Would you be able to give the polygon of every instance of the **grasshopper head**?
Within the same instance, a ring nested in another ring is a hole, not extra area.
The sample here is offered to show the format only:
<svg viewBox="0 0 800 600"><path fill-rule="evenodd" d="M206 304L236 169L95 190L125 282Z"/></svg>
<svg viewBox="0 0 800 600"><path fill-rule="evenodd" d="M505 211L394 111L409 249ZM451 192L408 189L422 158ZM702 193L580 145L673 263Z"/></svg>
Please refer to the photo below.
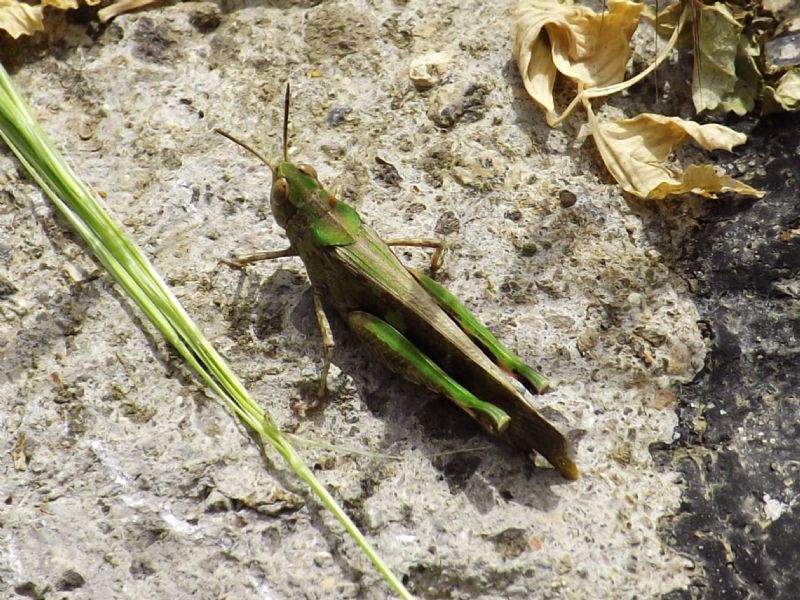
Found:
<svg viewBox="0 0 800 600"><path fill-rule="evenodd" d="M302 216L306 224L311 224L326 214L336 203L336 199L323 188L318 179L316 171L312 166L305 164L296 165L288 160L288 129L291 92L290 86L287 81L284 105L283 138L283 159L273 171L273 182L271 192L271 208L276 222L285 229L290 221Z"/></svg>
<svg viewBox="0 0 800 600"><path fill-rule="evenodd" d="M281 227L286 228L288 222L300 213L310 221L325 214L335 200L319 183L315 169L309 165L303 164L296 165L288 161L284 161L279 163L274 172L271 194L271 206L274 218Z"/></svg>
<svg viewBox="0 0 800 600"><path fill-rule="evenodd" d="M290 87L287 82L284 109L283 142L283 160L275 167L255 149L227 132L215 128L215 131L252 153L270 168L273 180L270 199L273 215L277 223L286 230L288 223L301 215L309 225L324 216L337 202L334 196L326 192L318 180L316 171L312 166L305 164L296 165L288 160L288 122L290 98Z"/></svg>

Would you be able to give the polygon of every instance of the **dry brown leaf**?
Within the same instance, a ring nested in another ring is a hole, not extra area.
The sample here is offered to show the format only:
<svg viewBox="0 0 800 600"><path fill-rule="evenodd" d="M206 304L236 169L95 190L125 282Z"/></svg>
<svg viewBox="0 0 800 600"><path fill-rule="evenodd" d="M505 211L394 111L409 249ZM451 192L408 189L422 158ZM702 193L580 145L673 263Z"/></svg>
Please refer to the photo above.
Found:
<svg viewBox="0 0 800 600"><path fill-rule="evenodd" d="M78 0L42 0L41 5L42 7L47 6L51 6L55 8L63 10L76 9L78 8Z"/></svg>
<svg viewBox="0 0 800 600"><path fill-rule="evenodd" d="M684 170L669 165L666 161L677 146L691 138L706 150L729 149L746 141L746 136L719 125L700 125L691 121L654 114L643 114L634 118L610 122L599 122L592 111L590 98L623 91L644 77L669 55L677 42L693 4L681 3L674 10L670 41L651 66L625 82L625 70L630 54L630 40L637 27L644 5L627 0L610 0L605 14L597 14L587 8L551 0L521 0L516 8L512 28L513 50L526 90L545 112L548 124L555 127L577 104L582 103L588 112L591 129L603 161L624 190L641 198L656 199L689 192L712 198L723 191L761 197L763 193L726 175L717 173L712 165L693 165ZM744 86L739 90L735 79L718 77L717 71L703 71L703 77L716 85L714 98L704 98L707 106L723 104L731 110L745 105ZM577 83L577 94L560 118L556 113L553 89L559 72ZM731 46L733 54L714 64L722 74L732 70L738 47L738 36L730 43L729 36L715 46L710 43L703 48L712 53ZM710 35L721 28L718 22L706 19ZM713 15L727 13L717 7Z"/></svg>
<svg viewBox="0 0 800 600"><path fill-rule="evenodd" d="M4 30L15 39L23 35L32 35L37 32L44 30L43 21L43 8L49 6L61 10L77 9L79 5L78 0L41 0L41 4L33 5L15 0L0 0L0 30ZM89 6L98 4L103 0L83 0Z"/></svg>
<svg viewBox="0 0 800 600"><path fill-rule="evenodd" d="M553 89L557 73L561 73L587 88L608 86L622 81L630 54L630 39L638 24L643 5L629 0L610 0L607 12L599 14L588 8L549 0L523 0L516 6L512 27L513 53L527 91L546 113L548 123L556 119Z"/></svg>
<svg viewBox="0 0 800 600"><path fill-rule="evenodd" d="M691 138L705 150L730 149L746 141L746 136L724 126L713 124L702 125L675 117L668 117L656 114L644 113L628 119L601 123L594 114L588 101L584 101L593 135L604 163L620 185L625 191L645 199L662 199L670 195L693 193L707 197L713 197L722 192L732 192L744 195L762 197L763 193L726 175L719 175L712 165L691 165L684 171L669 166L665 162L676 147Z"/></svg>
<svg viewBox="0 0 800 600"><path fill-rule="evenodd" d="M42 12L42 6L33 6L19 2L16 0L0 0L0 29L4 30L10 34L15 40L22 35L31 35L38 31L43 31Z"/></svg>
<svg viewBox="0 0 800 600"><path fill-rule="evenodd" d="M776 102L785 110L797 110L800 106L800 67L796 67L783 75L774 90L770 89Z"/></svg>

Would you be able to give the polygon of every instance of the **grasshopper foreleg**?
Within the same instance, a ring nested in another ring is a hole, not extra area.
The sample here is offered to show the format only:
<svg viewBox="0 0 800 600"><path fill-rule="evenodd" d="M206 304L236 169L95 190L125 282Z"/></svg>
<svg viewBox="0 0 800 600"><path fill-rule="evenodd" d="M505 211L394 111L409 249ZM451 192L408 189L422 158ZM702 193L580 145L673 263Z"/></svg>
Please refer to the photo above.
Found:
<svg viewBox="0 0 800 600"><path fill-rule="evenodd" d="M403 246L429 248L435 248L430 267L431 271L437 271L441 266L446 246L444 242L440 240L429 238L408 238L389 241L385 242L388 246Z"/></svg>
<svg viewBox="0 0 800 600"><path fill-rule="evenodd" d="M241 269L250 264L257 262L279 258L294 256L298 255L295 249L290 247L283 250L271 251L262 251L229 259L222 259L218 262L234 268Z"/></svg>

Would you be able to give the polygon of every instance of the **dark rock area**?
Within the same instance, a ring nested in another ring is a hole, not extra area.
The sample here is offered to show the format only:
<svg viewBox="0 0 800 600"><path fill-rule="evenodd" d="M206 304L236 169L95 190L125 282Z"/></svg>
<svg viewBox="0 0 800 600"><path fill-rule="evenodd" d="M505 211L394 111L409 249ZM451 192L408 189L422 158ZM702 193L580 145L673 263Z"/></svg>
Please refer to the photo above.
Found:
<svg viewBox="0 0 800 600"><path fill-rule="evenodd" d="M712 347L703 372L680 394L678 438L670 445L654 445L651 449L658 462L683 474L685 490L679 512L662 523L664 537L671 545L699 564L704 572L688 589L667 594L669 600L689 598L720 599L797 599L800 580L800 503L796 502L800 464L800 274L800 115L761 118L750 133L744 163L764 169L752 182L768 192L764 200L726 200L716 203L702 222L684 262L687 279L696 285L697 301Z"/></svg>

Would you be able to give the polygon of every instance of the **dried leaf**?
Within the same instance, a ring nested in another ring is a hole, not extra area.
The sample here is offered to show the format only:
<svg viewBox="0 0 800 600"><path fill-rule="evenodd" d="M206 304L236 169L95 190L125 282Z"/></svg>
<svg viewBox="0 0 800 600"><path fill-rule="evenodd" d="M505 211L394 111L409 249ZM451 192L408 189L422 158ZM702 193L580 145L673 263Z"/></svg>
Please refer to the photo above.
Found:
<svg viewBox="0 0 800 600"><path fill-rule="evenodd" d="M79 5L78 0L41 0L40 5L33 5L15 0L0 0L0 30L4 30L15 39L23 35L32 35L36 32L44 30L43 21L43 8L49 6L61 10L77 9ZM89 6L98 4L103 0L83 0Z"/></svg>
<svg viewBox="0 0 800 600"><path fill-rule="evenodd" d="M585 98L595 98L621 92L632 87L651 73L657 69L660 64L669 57L679 40L680 35L684 31L686 19L691 9L686 7L678 15L675 25L672 29L672 33L666 45L660 49L658 54L648 67L644 69L637 74L619 83L602 87L595 87L583 90L573 103L574 105L578 99L582 99L581 95ZM567 114L569 109L563 113Z"/></svg>
<svg viewBox="0 0 800 600"><path fill-rule="evenodd" d="M31 35L38 31L43 31L42 12L42 6L33 6L19 2L16 0L0 0L0 29L4 30L10 34L15 40L22 35Z"/></svg>
<svg viewBox="0 0 800 600"><path fill-rule="evenodd" d="M630 39L637 26L643 5L629 0L610 0L607 12L598 14L588 8L561 3L554 0L522 0L515 9L512 31L514 56L527 91L546 113L549 123L556 117L553 89L557 73L561 73L588 88L608 86L622 81L630 54Z"/></svg>
<svg viewBox="0 0 800 600"><path fill-rule="evenodd" d="M51 6L55 8L63 10L76 9L78 8L78 0L42 0L41 4L44 8L44 6Z"/></svg>
<svg viewBox="0 0 800 600"><path fill-rule="evenodd" d="M721 192L733 192L744 195L762 197L763 193L728 176L718 174L712 165L691 165L683 172L664 163L677 146L690 138L707 150L723 149L728 150L746 141L746 136L724 126L713 124L702 125L675 117L668 117L656 114L644 113L633 118L609 122L598 122L589 103L585 102L590 124L597 147L606 166L624 190L641 198L650 199L662 199L667 196L690 192L707 197L714 197Z"/></svg>
<svg viewBox="0 0 800 600"><path fill-rule="evenodd" d="M646 5L642 13L642 18L654 27L658 35L664 38L668 38L672 36L678 24L680 16L684 8L682 2L677 2L669 4L659 12L657 12L657 5Z"/></svg>
<svg viewBox="0 0 800 600"><path fill-rule="evenodd" d="M733 94L737 81L736 60L740 37L743 27L733 16L724 4L719 3L709 6L697 3L696 21L694 25L695 31L695 52L692 88L693 101L697 112L716 109L726 97Z"/></svg>
<svg viewBox="0 0 800 600"><path fill-rule="evenodd" d="M795 110L800 108L800 66L785 73L778 82L777 87L772 92L774 100L785 110Z"/></svg>
<svg viewBox="0 0 800 600"><path fill-rule="evenodd" d="M737 77L733 93L724 98L719 107L725 111L732 111L737 115L742 116L754 109L756 101L761 90L763 78L757 60L761 53L760 45L753 37L740 36L735 65Z"/></svg>

